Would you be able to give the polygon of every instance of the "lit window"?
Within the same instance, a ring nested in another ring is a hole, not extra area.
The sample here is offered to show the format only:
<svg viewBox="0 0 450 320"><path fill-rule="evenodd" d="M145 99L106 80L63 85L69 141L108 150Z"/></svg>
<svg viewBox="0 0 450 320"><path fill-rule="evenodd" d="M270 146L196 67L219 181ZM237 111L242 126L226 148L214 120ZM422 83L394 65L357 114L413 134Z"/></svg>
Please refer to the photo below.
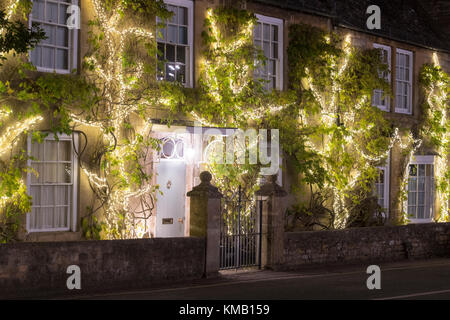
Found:
<svg viewBox="0 0 450 320"><path fill-rule="evenodd" d="M412 114L412 89L413 53L405 50L397 49L396 56L396 99L395 112L401 113Z"/></svg>
<svg viewBox="0 0 450 320"><path fill-rule="evenodd" d="M390 75L391 65L391 47L373 43L374 48L381 49L382 58L382 62L388 65L389 72L384 72L379 74L379 78L384 78L387 82L391 81ZM372 100L372 105L377 107L384 111L389 111L390 103L390 97L385 95L384 91L380 89L375 89L373 93Z"/></svg>
<svg viewBox="0 0 450 320"><path fill-rule="evenodd" d="M74 139L70 136L60 135L58 142L51 133L42 143L34 142L29 136L28 145L28 151L31 157L28 164L38 175L31 173L28 174L28 191L32 199L32 208L27 221L27 228L29 232L60 231L76 230L77 194L78 168L78 160L72 147L78 143L78 136L74 134Z"/></svg>
<svg viewBox="0 0 450 320"><path fill-rule="evenodd" d="M192 1L182 0L169 0L165 2L169 11L173 12L172 17L167 21L163 21L157 16L157 23L164 23L164 27L159 29L157 39L158 51L158 59L160 62L157 75L157 80L177 81L187 86L191 86L193 80L191 71L193 62L192 52L193 34L193 5Z"/></svg>
<svg viewBox="0 0 450 320"><path fill-rule="evenodd" d="M64 73L69 73L77 67L77 54L78 36L77 29L68 29L67 21L70 15L67 11L70 5L78 5L78 0L34 0L32 11L30 15L30 23L36 23L45 31L47 39L40 42L30 53L30 59L33 65L37 67L38 71Z"/></svg>
<svg viewBox="0 0 450 320"><path fill-rule="evenodd" d="M265 87L268 90L276 89L281 90L283 85L282 79L283 71L283 20L260 15L256 15L258 20L254 30L254 44L263 51L266 58L266 64L259 67L255 72L256 78L266 80Z"/></svg>
<svg viewBox="0 0 450 320"><path fill-rule="evenodd" d="M416 156L415 161L410 164L408 168L408 185L407 189L408 193L407 206L407 213L412 222L423 221L430 221L434 216L434 156Z"/></svg>

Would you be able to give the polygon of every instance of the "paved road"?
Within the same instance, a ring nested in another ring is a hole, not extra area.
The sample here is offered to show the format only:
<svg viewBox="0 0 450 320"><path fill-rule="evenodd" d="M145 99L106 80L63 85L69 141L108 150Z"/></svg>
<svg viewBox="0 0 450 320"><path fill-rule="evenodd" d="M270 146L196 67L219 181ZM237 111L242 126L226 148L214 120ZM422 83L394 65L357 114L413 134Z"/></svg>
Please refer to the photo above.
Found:
<svg viewBox="0 0 450 320"><path fill-rule="evenodd" d="M367 276L366 271L367 265L323 269L311 269L298 272L282 272L258 271L238 273L234 272L227 272L220 280L210 281L206 280L182 286L160 289L115 293L85 297L89 299L144 299L157 300L164 299L211 300L248 299L252 300L295 299L450 299L450 259L441 259L441 260L380 264L381 272L381 290L368 290L366 284Z"/></svg>

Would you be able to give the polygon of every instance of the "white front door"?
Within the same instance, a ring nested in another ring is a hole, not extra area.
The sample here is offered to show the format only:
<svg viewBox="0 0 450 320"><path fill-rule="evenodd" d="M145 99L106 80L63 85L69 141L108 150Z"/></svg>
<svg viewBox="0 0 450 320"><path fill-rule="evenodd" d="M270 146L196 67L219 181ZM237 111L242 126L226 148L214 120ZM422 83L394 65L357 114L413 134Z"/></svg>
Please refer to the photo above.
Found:
<svg viewBox="0 0 450 320"><path fill-rule="evenodd" d="M157 182L163 194L157 194L156 213L156 222L155 237L184 237L185 233L185 208L186 186L186 163L182 160L161 160L156 164Z"/></svg>

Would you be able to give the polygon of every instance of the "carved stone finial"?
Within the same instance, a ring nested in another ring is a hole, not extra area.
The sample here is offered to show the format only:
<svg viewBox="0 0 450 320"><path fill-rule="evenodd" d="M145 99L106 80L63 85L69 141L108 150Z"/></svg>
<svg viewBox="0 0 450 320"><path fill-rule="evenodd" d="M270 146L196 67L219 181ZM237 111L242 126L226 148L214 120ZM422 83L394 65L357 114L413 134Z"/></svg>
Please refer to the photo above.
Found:
<svg viewBox="0 0 450 320"><path fill-rule="evenodd" d="M276 175L272 175L270 176L266 179L266 183L255 193L258 196L270 196L283 197L287 196L287 192L280 186L277 183L277 173Z"/></svg>
<svg viewBox="0 0 450 320"><path fill-rule="evenodd" d="M201 171L200 177L201 183L210 183L212 179L212 175L211 173L207 171L203 171L202 173Z"/></svg>
<svg viewBox="0 0 450 320"><path fill-rule="evenodd" d="M189 197L197 197L218 198L222 198L223 196L220 192L217 187L216 187L211 184L212 177L211 173L207 171L203 171L200 175L200 177L201 183L193 188L192 190L187 193L188 198Z"/></svg>

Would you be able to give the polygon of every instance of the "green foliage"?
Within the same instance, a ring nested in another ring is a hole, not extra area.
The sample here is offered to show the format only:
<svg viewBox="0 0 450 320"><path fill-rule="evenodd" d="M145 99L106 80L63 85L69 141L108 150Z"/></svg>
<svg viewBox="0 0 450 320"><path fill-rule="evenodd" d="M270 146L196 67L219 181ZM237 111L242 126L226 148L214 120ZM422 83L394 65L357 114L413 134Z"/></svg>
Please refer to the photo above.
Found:
<svg viewBox="0 0 450 320"><path fill-rule="evenodd" d="M10 21L7 16L5 11L0 10L0 29L3 30L0 36L0 62L6 60L5 54L13 52L13 55L25 53L36 46L41 40L46 39L44 31L34 24L30 30L20 21Z"/></svg>
<svg viewBox="0 0 450 320"><path fill-rule="evenodd" d="M80 155L81 168L92 175L89 180L96 199L82 223L83 236L87 239L108 239L136 237L136 216L127 207L132 194L139 198L150 213L153 209L158 186L150 186L151 176L143 165L148 149L159 150L159 141L150 137L148 128L143 130L147 120L153 118L155 109L164 110L168 116L162 120L170 124L175 117L184 114L209 126L247 128L279 128L282 149L298 175L301 183L310 186L311 196L309 203L299 203L290 213L294 220L301 221L307 227L331 228L374 224L367 216L373 211L379 212L372 193L372 187L377 174L375 167L385 159L393 133L389 122L377 108L371 106L370 97L374 89L382 89L390 96L389 86L379 75L387 71L387 66L381 62L380 50L364 50L351 48L336 34L303 24L290 25L288 55L290 90L283 92L263 90L264 81L255 79L254 71L265 63L264 55L253 43L252 30L257 20L253 13L230 7L209 8L204 27L200 77L195 89L187 88L176 82L156 81L158 51L154 37L148 36L147 30L156 31L155 16L161 17L163 21L171 16L162 0L109 0L97 2L104 15L98 15L89 24L89 50L80 72L69 75L36 74L32 66L25 64L17 70L18 77L13 84L0 82L0 93L5 99L30 106L22 116L45 115L52 132L71 134L73 130L89 128L99 135L95 141L87 141L91 154ZM218 187L228 200L235 199L241 185L244 199L251 199L256 190L260 166L247 164L223 164L213 161L207 165ZM16 230L18 224L8 224L29 209L29 200L25 201L26 190L18 181L26 168L16 164L26 158L18 158L6 163L0 181L0 187L14 199L0 224ZM433 144L448 152L448 141L441 138L443 134L448 134L448 122L440 123L444 111L433 111L425 129ZM421 80L425 87L432 87L439 82L445 82L448 98L448 76L430 65L422 74ZM450 172L438 187L448 191ZM35 132L32 138L38 141L46 134ZM8 231L4 241L13 239ZM142 32L124 32L137 28Z"/></svg>
<svg viewBox="0 0 450 320"><path fill-rule="evenodd" d="M23 181L22 176L29 170L25 166L27 159L25 152L21 152L13 157L10 162L0 162L0 239L0 243L6 243L17 240L18 232L24 220L24 215L31 210L31 197L28 195L26 186Z"/></svg>
<svg viewBox="0 0 450 320"><path fill-rule="evenodd" d="M437 150L438 154L435 164L436 188L440 204L439 221L450 221L450 215L449 203L450 197L450 168L449 164L450 150L450 77L439 66L428 64L424 64L420 72L419 81L425 93L426 98L423 106L424 114L422 123L421 134L427 142Z"/></svg>
<svg viewBox="0 0 450 320"><path fill-rule="evenodd" d="M346 41L342 42L336 34L327 35L323 30L301 24L290 26L290 41L288 49L288 58L290 69L290 82L296 94L298 106L293 107L276 116L275 122L280 128L283 150L293 159L304 182L312 186L312 190L330 190L333 195L332 218L332 226L341 228L351 221L352 209L363 202L371 191L376 174L374 167L382 162L386 156L392 133L390 124L383 116L381 111L371 106L370 99L373 90L378 88L390 93L387 84L378 74L386 71L387 66L381 62L380 52L376 50L358 50L353 48ZM354 192L359 188L362 192Z"/></svg>

